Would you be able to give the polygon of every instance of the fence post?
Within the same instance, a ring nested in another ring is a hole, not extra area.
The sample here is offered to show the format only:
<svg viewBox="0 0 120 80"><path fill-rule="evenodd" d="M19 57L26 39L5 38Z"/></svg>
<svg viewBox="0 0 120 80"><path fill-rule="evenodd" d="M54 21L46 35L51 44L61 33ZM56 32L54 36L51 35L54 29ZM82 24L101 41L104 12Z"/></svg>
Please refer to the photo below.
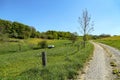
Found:
<svg viewBox="0 0 120 80"><path fill-rule="evenodd" d="M42 52L42 65L45 67L47 64L47 57L45 52Z"/></svg>

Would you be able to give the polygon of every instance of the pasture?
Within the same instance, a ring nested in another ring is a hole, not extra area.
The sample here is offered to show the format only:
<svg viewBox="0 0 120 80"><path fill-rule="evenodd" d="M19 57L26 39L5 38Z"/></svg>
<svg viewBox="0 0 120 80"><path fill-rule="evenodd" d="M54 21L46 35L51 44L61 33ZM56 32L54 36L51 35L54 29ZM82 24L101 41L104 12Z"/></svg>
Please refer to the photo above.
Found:
<svg viewBox="0 0 120 80"><path fill-rule="evenodd" d="M71 41L67 40L46 40L48 44L56 45L55 46L55 48L49 49L48 48L44 49L39 49L37 43L43 40L41 39L27 39L23 40L11 40L7 42L0 42L0 80L64 80L74 78L79 73L76 73L80 70L82 71L83 66L85 65L86 61L88 61L92 55L93 51L93 45L89 43L88 42L86 48L82 48L79 41L78 40L75 44L71 44ZM42 66L41 56L41 52L44 51L47 53L47 66L45 67Z"/></svg>
<svg viewBox="0 0 120 80"><path fill-rule="evenodd" d="M114 37L110 37L97 40L97 41L111 46L116 48L120 50L120 36L112 36Z"/></svg>

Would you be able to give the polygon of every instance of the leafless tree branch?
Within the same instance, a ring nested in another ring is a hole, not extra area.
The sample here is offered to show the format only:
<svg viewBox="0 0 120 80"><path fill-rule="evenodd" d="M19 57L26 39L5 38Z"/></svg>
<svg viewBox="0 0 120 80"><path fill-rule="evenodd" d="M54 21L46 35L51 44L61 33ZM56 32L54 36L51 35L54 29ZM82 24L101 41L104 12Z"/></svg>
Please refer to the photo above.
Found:
<svg viewBox="0 0 120 80"><path fill-rule="evenodd" d="M91 21L91 15L90 17L86 8L84 11L83 9L82 17L79 17L78 20L79 23L81 28L80 32L83 34L84 47L85 47L85 43L87 39L86 36L88 34L94 30L93 25L94 27L94 23L92 22Z"/></svg>

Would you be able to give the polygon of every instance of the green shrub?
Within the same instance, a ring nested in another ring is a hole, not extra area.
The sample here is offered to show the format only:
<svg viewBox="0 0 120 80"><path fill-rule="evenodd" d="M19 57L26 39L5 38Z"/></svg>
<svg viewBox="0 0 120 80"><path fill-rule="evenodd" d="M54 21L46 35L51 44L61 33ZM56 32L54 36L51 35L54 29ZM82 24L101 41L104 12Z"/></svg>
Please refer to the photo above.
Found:
<svg viewBox="0 0 120 80"><path fill-rule="evenodd" d="M113 69L113 74L118 74L119 72L119 70L117 69Z"/></svg>
<svg viewBox="0 0 120 80"><path fill-rule="evenodd" d="M47 45L47 41L42 41L38 43L39 48L43 48L42 49L47 47L48 43Z"/></svg>
<svg viewBox="0 0 120 80"><path fill-rule="evenodd" d="M116 67L117 66L115 62L110 62L110 64L112 67Z"/></svg>

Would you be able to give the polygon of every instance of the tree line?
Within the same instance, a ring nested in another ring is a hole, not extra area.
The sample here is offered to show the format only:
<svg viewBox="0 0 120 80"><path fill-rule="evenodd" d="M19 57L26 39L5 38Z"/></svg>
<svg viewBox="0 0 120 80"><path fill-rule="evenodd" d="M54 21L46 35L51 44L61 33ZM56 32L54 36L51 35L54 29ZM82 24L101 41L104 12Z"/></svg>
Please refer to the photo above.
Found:
<svg viewBox="0 0 120 80"><path fill-rule="evenodd" d="M41 32L37 31L34 27L26 25L22 23L14 21L14 22L8 20L4 20L0 19L0 36L4 36L7 35L7 37L12 38L24 39L31 38L36 38L51 39L71 39L71 38L73 35L76 36L76 33L65 32L61 31L56 31L50 30L46 32Z"/></svg>
<svg viewBox="0 0 120 80"><path fill-rule="evenodd" d="M75 33L66 32L60 31L55 31L49 30L49 31L41 33L41 38L50 39L70 39L73 35L76 36L78 35Z"/></svg>
<svg viewBox="0 0 120 80"><path fill-rule="evenodd" d="M0 19L0 32L1 36L3 34L4 35L5 33L8 37L13 38L17 38L22 39L29 38L32 37L30 38L38 37L40 33L37 31L36 30L34 27L31 27L27 25L17 22L13 22L6 20L4 20Z"/></svg>

